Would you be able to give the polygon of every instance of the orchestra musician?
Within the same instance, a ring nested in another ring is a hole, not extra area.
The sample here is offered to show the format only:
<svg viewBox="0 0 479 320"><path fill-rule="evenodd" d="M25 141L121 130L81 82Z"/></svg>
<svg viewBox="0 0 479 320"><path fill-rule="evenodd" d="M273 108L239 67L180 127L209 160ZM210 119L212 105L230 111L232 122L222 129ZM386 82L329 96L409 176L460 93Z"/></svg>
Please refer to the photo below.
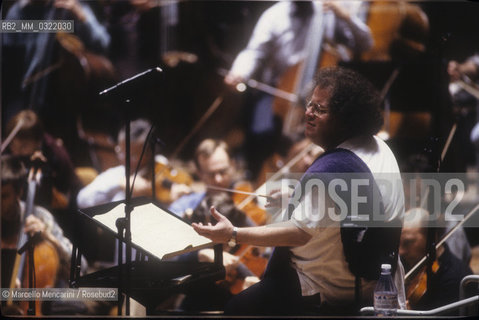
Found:
<svg viewBox="0 0 479 320"><path fill-rule="evenodd" d="M8 150L11 155L22 158L27 168L31 165L31 157L35 154L44 159L42 179L36 194L36 203L47 208L57 216L61 216L57 212L66 209L72 209L76 207L75 198L81 184L75 172L73 164L70 157L63 144L61 139L57 139L45 131L43 124L36 113L31 110L23 110L18 113L7 123L6 130L7 136L13 133L13 138L8 146ZM14 132L17 128L18 132Z"/></svg>
<svg viewBox="0 0 479 320"><path fill-rule="evenodd" d="M110 168L101 173L90 183L79 191L77 198L77 203L79 208L85 208L125 199L125 188L126 184L125 180L125 129L123 126L118 135L118 144L115 150L121 164L117 166ZM130 137L131 141L130 150L130 175L133 175L137 167L141 153L151 125L147 120L139 119L131 122L130 127ZM150 148L146 148L145 153L139 168L140 174L136 175L133 191L133 196L151 196L151 183L146 178L151 177L147 172L151 172L150 164L150 160L153 156ZM131 177L130 181L134 181Z"/></svg>
<svg viewBox="0 0 479 320"><path fill-rule="evenodd" d="M60 30L49 30L52 32L19 32L2 35L3 58L7 61L4 76L9 79L6 89L9 93L5 98L2 110L3 120L7 121L17 112L27 108L35 111L50 133L61 138L71 155L77 146L76 117L85 110L85 106L92 104L96 97L97 88L103 88L112 82L113 72L111 63L105 58L110 42L110 34L97 16L96 6L92 1L74 0L18 0L12 4L5 16L6 20L32 20L49 21L68 20L72 27L72 31Z"/></svg>
<svg viewBox="0 0 479 320"><path fill-rule="evenodd" d="M2 253L6 250L18 250L17 246L21 233L32 235L40 231L40 238L53 246L55 254L48 259L54 260L59 258L60 263L55 272L49 273L48 268L42 265L44 256L41 260L35 260L36 280L37 285L45 282L55 281L49 285L56 288L68 286L70 257L72 248L70 240L65 237L62 230L55 220L51 213L41 206L33 206L33 212L27 216L25 202L21 200L27 176L27 172L23 163L14 157L7 155L1 158L1 180L2 185L1 192L1 241ZM5 270L13 271L13 262L9 259L2 259L2 286L7 288L13 274L4 275ZM25 281L27 273L17 272L14 287L21 287L29 283ZM64 305L63 312L86 312L79 306L70 305L66 310ZM23 313L13 305L1 312ZM49 307L52 313L53 305ZM2 254L2 258L6 257Z"/></svg>
<svg viewBox="0 0 479 320"><path fill-rule="evenodd" d="M236 174L233 163L230 157L227 144L222 140L204 139L196 149L194 160L199 178L205 185L208 190L201 192L194 192L181 197L170 205L169 210L191 222L213 223L214 221L208 209L213 205L223 208L225 215L239 226L254 226L254 222L242 211L236 208L235 204L230 194L213 188L235 189L234 178ZM221 286L212 285L208 290L208 296L202 292L186 297L181 306L184 310L195 311L208 309L216 310L224 308L224 304L231 295L228 289ZM244 286L248 286L259 281L258 277L243 267L239 267L240 259L229 251L233 248L226 246L223 255L223 263L227 273L239 271L241 279L245 279ZM203 249L181 258L186 261L214 262L214 249Z"/></svg>
<svg viewBox="0 0 479 320"><path fill-rule="evenodd" d="M291 211L288 220L264 226L237 228L223 215L212 206L211 213L217 222L214 226L197 223L193 224L194 229L200 234L218 243L226 243L232 240L239 244L250 244L260 246L275 246L269 264L261 281L233 297L225 307L225 315L301 315L319 309L320 314L335 315L353 314L358 311L355 306L355 278L350 270L344 256L339 227L329 227L323 224L324 220L315 219L316 211L313 203L308 204L308 194L303 195L299 202ZM382 118L379 108L379 97L372 84L353 71L338 67L321 69L318 73L310 102L306 106L305 134L311 141L325 149L325 153L315 160L306 173L319 174L323 172L355 172L357 165L366 166L373 173L399 173L399 169L394 155L386 144L374 135L382 126ZM381 195L387 218L392 219L402 215L404 208L404 197L402 183L396 183L387 197ZM405 304L402 267L398 260L395 276L399 306L404 308ZM375 280L361 279L361 297L371 306ZM331 201L326 191L323 199L318 199L318 203Z"/></svg>
<svg viewBox="0 0 479 320"><path fill-rule="evenodd" d="M82 209L125 199L126 178L125 177L125 127L123 127L118 134L118 143L115 149L120 165L109 168L98 175L87 185L82 188L78 193L76 200L78 208ZM130 184L132 192L132 197L152 196L152 171L151 162L154 156L151 149L147 144L141 163L139 164L140 158L144 145L149 143L148 139L148 133L151 128L151 123L145 119L138 119L130 122ZM189 191L189 187L182 184L171 183L170 190L179 197L184 192ZM108 262L111 258L116 261L115 257L95 256L99 263ZM91 248L94 252L99 249L98 243L90 242ZM133 176L139 163L138 172L133 182ZM117 254L113 247L105 250L110 250L113 255ZM106 247L113 244L105 242L101 243ZM156 185L157 191L161 182L157 181Z"/></svg>
<svg viewBox="0 0 479 320"><path fill-rule="evenodd" d="M478 75L479 55L477 54L467 58L465 61L461 62L454 60L449 61L448 66L448 73L452 82L460 80L464 80L464 76L465 76L472 80L476 80Z"/></svg>
<svg viewBox="0 0 479 320"><path fill-rule="evenodd" d="M33 108L45 120L44 116L54 116L49 109L48 102L52 103L51 88L46 88L51 77L50 73L58 62L58 47L53 45L56 34L52 33L15 33L2 35L3 47L14 50L9 57L12 61L16 61L23 66L18 68L12 72L21 72L20 81L17 85L22 88L22 106ZM75 24L74 34L83 42L86 48L97 53L105 53L110 43L110 37L106 29L98 20L89 4L83 1L75 0L56 0L52 1L40 0L18 0L11 6L6 15L6 20L73 20ZM9 75L14 79L20 78L15 75ZM18 61L21 57L24 61ZM12 103L7 106L13 107Z"/></svg>
<svg viewBox="0 0 479 320"><path fill-rule="evenodd" d="M234 166L229 154L228 146L224 141L211 139L204 139L198 146L195 151L194 160L197 174L200 179L206 186L234 189L234 179L237 174L234 169ZM219 190L209 189L205 192L193 192L183 196L178 199L170 205L169 209L176 214L182 217L186 215L191 215L193 211L205 198L207 193L214 194Z"/></svg>
<svg viewBox="0 0 479 320"><path fill-rule="evenodd" d="M449 87L451 94L456 105L461 106L465 106L472 105L474 111L477 108L479 96L479 88L477 82L479 78L479 54L474 54L466 59L465 61L461 62L454 60L449 61L448 66L448 75L449 73L451 83ZM477 150L479 146L479 124L476 123L470 133L470 138L473 144L476 148L476 158L477 156Z"/></svg>
<svg viewBox="0 0 479 320"><path fill-rule="evenodd" d="M310 47L315 43L322 48L338 46L342 49L334 50L338 61L347 61L372 47L373 42L369 28L364 22L365 16L360 17L364 12L361 2L331 1L314 2L306 1L281 1L268 8L261 16L256 25L246 48L239 53L233 63L229 72L224 79L225 83L233 88L249 79L254 79L271 86L277 88L285 73L294 66L309 60L316 62L319 57L307 55L315 49ZM280 121L273 113L273 96L255 90L249 91L244 103L245 109L244 113L246 126L245 155L253 179L256 179L262 164L274 151L274 146L279 143L282 148L286 142L280 143L278 135L282 131ZM315 28L315 33L310 32ZM323 37L318 36L321 32Z"/></svg>
<svg viewBox="0 0 479 320"><path fill-rule="evenodd" d="M433 263L432 268L431 279L426 278L429 276L426 271L424 266L421 271L414 275L412 280L408 281L406 287L408 295L408 304L412 309L423 310L430 310L459 300L459 289L461 280L466 276L473 273L467 264L456 256L451 250L447 242L446 242L436 250L436 259ZM399 254L406 270L408 270L415 266L427 253L427 246L428 228L427 224L429 213L425 210L420 208L416 208L406 212L404 220L404 224L401 236ZM439 239L439 233L435 232L436 238L434 242Z"/></svg>
<svg viewBox="0 0 479 320"><path fill-rule="evenodd" d="M108 169L101 173L90 183L79 191L77 198L77 203L79 208L85 208L111 202L125 199L125 189L126 185L125 172L125 129L123 126L118 135L118 144L115 150L117 154L120 165ZM138 172L133 186L133 176L140 160L140 156L144 146L147 142L148 133L151 128L151 123L145 119L138 119L130 122L130 169L133 197L152 196L152 186L151 182L152 174L151 162L154 155L150 147L146 146L144 155L142 161L139 165ZM184 192L188 192L189 188L182 184L173 183L170 187L171 193L175 195L174 198L181 196ZM157 181L157 188L159 182Z"/></svg>

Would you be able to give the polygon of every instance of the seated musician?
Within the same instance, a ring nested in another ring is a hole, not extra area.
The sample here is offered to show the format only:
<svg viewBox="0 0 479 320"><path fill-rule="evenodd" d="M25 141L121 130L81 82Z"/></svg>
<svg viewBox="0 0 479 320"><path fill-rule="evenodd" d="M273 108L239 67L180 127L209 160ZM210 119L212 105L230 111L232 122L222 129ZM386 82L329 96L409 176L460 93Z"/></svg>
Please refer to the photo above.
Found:
<svg viewBox="0 0 479 320"><path fill-rule="evenodd" d="M89 184L81 189L77 197L77 203L79 208L85 208L125 199L125 136L125 128L122 128L118 135L118 145L116 149L119 160L121 164L115 167L110 168L101 173ZM149 130L151 125L147 120L139 119L131 122L130 127L130 149L131 153L130 164L130 173L134 174ZM152 156L150 149L146 148L142 162L140 165L140 173L136 176L133 192L133 196L151 196L151 185L145 177L149 170L149 162ZM134 180L130 177L130 184Z"/></svg>
<svg viewBox="0 0 479 320"><path fill-rule="evenodd" d="M407 157L407 159L401 163L401 172L416 173L410 177L413 177L416 182L416 194L412 194L412 188L405 188L405 204L406 214L411 210L418 210L419 206L422 206L422 210L426 211L430 208L434 208L433 203L433 193L429 193L427 200L426 197L426 193L422 194L419 186L423 180L421 173L427 173L434 172L433 166L430 159L424 154L414 153ZM461 226L448 236L446 242L451 253L466 264L469 264L472 256L470 244L464 228ZM445 223L445 229L444 233L447 233L456 226L457 222L451 221ZM408 185L405 181L404 186Z"/></svg>
<svg viewBox="0 0 479 320"><path fill-rule="evenodd" d="M466 166L473 165L477 171L477 160L479 156L479 124L476 116L479 98L479 51L473 55L468 57L464 61L449 60L447 71L449 76L449 89L450 99L452 103L452 110L457 127L457 131L455 132L456 142L451 145L450 155L458 168L452 168L458 172L466 171ZM477 236L470 240L477 242Z"/></svg>
<svg viewBox="0 0 479 320"><path fill-rule="evenodd" d="M453 60L449 61L448 68L448 72L451 83L449 87L453 102L457 106L461 108L460 113L468 115L472 119L478 104L479 94L478 86L479 80L479 52L467 58L464 62L460 62ZM470 133L470 139L476 150L476 158L479 147L479 123L476 122ZM468 145L468 142L462 141L463 144Z"/></svg>
<svg viewBox="0 0 479 320"><path fill-rule="evenodd" d="M226 243L234 239L236 243L264 246L276 246L262 280L232 298L225 307L225 315L301 315L316 310L318 305L321 314L336 315L353 314L358 311L358 302L371 305L376 281L360 278L359 297L355 295L355 276L349 268L339 227L323 225L323 220L317 219L318 212L313 210L314 203L308 203L306 194L293 209L288 220L264 226L236 228L227 218L214 208L210 208L212 215L218 221L216 225L192 224L196 231L218 243ZM382 125L377 92L369 82L354 72L341 68L328 68L319 71L311 99L306 108L305 134L316 144L325 149L325 153L316 159L306 172L314 174L344 172L399 173L395 157L387 145L374 135ZM381 194L387 221L402 215L404 208L404 198L401 180L393 186L387 197ZM398 261L395 276L400 306L404 305L404 294L401 290L402 286L401 266ZM326 192L323 199L318 199L317 203L331 203ZM338 209L333 206L329 206L328 214ZM374 272L379 273L380 265Z"/></svg>
<svg viewBox="0 0 479 320"><path fill-rule="evenodd" d="M461 63L457 61L453 60L449 61L448 66L448 73L452 82L460 80L464 80L464 78L468 78L471 80L477 80L478 74L479 58L479 54L474 55L469 57Z"/></svg>
<svg viewBox="0 0 479 320"><path fill-rule="evenodd" d="M239 226L250 226L255 225L243 211L237 209L229 193L214 188L234 188L233 178L235 175L234 168L228 152L228 148L225 142L211 139L206 139L200 143L196 150L194 159L198 175L208 191L191 193L181 197L170 205L169 209L173 212L191 222L215 223L208 209L213 205L223 208L226 215ZM208 289L207 297L202 293L187 297L181 306L187 310L223 309L225 302L231 295L227 288L213 286ZM225 247L223 254L223 261L227 274L238 273L238 277L245 280L243 285L247 286L260 280L239 262L239 258L230 252L231 248ZM184 260L195 261L214 262L214 249L204 249L179 258Z"/></svg>
<svg viewBox="0 0 479 320"><path fill-rule="evenodd" d="M35 153L40 157L44 159L45 163L42 168L42 180L39 189L37 193L36 202L41 205L52 210L65 209L70 206L74 207L76 194L80 187L80 182L74 171L74 167L69 155L60 139L56 139L45 131L42 123L35 112L28 110L24 110L15 115L6 125L6 136L10 135L18 125L19 130L14 136L8 147L10 152L13 156L22 157L27 167L30 167L31 158Z"/></svg>
<svg viewBox="0 0 479 320"><path fill-rule="evenodd" d="M446 241L442 246L438 248L436 254L437 258L436 262L432 267L432 279L427 279L427 274L424 268L420 268L419 272L412 275L412 280L408 281L406 289L408 293L408 303L411 308L417 310L430 310L459 300L459 288L462 278L473 273L468 265L454 255L451 251ZM406 271L414 267L426 254L426 248L428 232L427 223L429 214L425 209L416 208L408 211L405 216L401 239L399 252ZM430 280L421 284L421 278ZM436 231L436 239L439 235Z"/></svg>
<svg viewBox="0 0 479 320"><path fill-rule="evenodd" d="M213 194L220 191L213 188L234 188L233 178L236 174L229 153L227 144L223 141L211 139L206 139L199 144L195 152L194 159L197 174L200 179L207 187L211 187L205 192L193 192L181 197L169 206L169 210L181 217L186 217L190 216L195 208L205 199L208 194Z"/></svg>
<svg viewBox="0 0 479 320"><path fill-rule="evenodd" d="M77 203L79 208L85 208L125 199L125 189L126 185L125 172L125 128L122 128L118 135L118 145L116 149L120 165L108 169L101 173L90 183L81 189L77 197ZM150 148L147 146L133 186L133 177L140 159L141 154L151 126L150 122L144 119L138 119L130 122L130 172L131 174L130 183L133 188L133 197L144 196L152 196L151 176L151 162L153 155ZM170 188L175 188L175 184Z"/></svg>
<svg viewBox="0 0 479 320"><path fill-rule="evenodd" d="M26 233L30 235L40 232L40 238L52 245L53 254L47 258L53 260L58 259L57 264L56 272L45 275L46 281L51 281L48 285L52 287L67 287L68 283L70 258L72 246L68 238L65 237L62 230L56 222L53 216L45 209L39 206L34 206L31 214L27 216L25 202L21 200L24 189L27 173L25 167L21 161L11 156L3 156L1 160L1 180L2 185L1 190L2 197L1 206L1 241L2 253L9 249L18 250L17 246L21 234ZM8 275L4 275L5 270L13 270L13 263L7 259L2 259L2 287L7 287L9 281L6 277L11 278L12 272ZM22 287L22 275L18 274L15 283L15 287ZM42 270L42 261L35 261L35 270ZM38 287L40 284L42 275L37 271L36 277ZM74 310L62 309L66 312L78 312L78 309ZM50 304L50 312L55 312L51 309L55 307L54 306ZM24 281L23 285L28 285L28 281Z"/></svg>

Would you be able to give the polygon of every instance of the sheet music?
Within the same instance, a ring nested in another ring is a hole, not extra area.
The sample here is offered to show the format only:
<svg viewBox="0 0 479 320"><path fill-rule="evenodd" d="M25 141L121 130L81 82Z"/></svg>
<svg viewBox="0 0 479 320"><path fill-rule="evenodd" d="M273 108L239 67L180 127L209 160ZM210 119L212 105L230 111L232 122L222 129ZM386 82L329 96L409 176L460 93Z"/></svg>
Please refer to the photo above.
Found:
<svg viewBox="0 0 479 320"><path fill-rule="evenodd" d="M170 258L174 256L212 246L212 241L205 237L198 235L191 226L151 203L134 207L131 213L131 229L132 243L140 247L160 259ZM116 220L125 216L125 204L121 203L109 212L92 217L116 233L117 233Z"/></svg>

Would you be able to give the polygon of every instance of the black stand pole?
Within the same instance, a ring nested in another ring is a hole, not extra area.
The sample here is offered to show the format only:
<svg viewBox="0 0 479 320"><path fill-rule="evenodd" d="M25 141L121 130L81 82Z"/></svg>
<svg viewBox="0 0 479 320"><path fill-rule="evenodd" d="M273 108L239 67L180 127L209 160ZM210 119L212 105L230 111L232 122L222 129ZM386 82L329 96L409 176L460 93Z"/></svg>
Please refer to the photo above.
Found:
<svg viewBox="0 0 479 320"><path fill-rule="evenodd" d="M130 115L129 106L131 97L138 94L139 91L150 85L156 85L156 80L158 80L158 75L162 72L161 68L158 67L149 69L100 92L100 96L109 97L114 97L114 100L121 103L125 113L125 179L126 183L125 188L125 217L117 219L116 224L118 230L119 240L118 254L119 286L119 296L124 293L126 301L125 308L126 317L130 315L130 308L128 292L131 287L131 279L130 274L132 249L131 242L131 214L132 208L131 203L130 180L130 160L131 156L130 143ZM118 305L118 315L121 315L122 305L122 299L119 297ZM126 247L125 254L126 255L125 264L123 264L123 241ZM124 269L125 277L123 277L123 271Z"/></svg>
<svg viewBox="0 0 479 320"><path fill-rule="evenodd" d="M129 317L130 311L129 297L128 294L130 286L131 249L131 204L130 181L130 160L131 156L130 143L130 115L128 109L129 99L124 100L125 108L125 179L126 183L125 188L125 217L117 219L116 224L119 236L118 255L118 263L119 295L124 294L125 296L125 315ZM118 315L121 315L122 309L122 299L118 299ZM125 253L125 262L123 265L123 243L125 243L126 248ZM125 275L125 280L123 277L123 272Z"/></svg>
<svg viewBox="0 0 479 320"><path fill-rule="evenodd" d="M19 254L23 254L27 250L29 264L28 268L28 272L29 288L35 288L36 286L34 274L35 274L34 253L34 249L36 244L40 241L41 232L37 232L32 236L28 240L18 251ZM35 315L36 311L35 300L29 301L29 306L27 310L27 315Z"/></svg>
<svg viewBox="0 0 479 320"><path fill-rule="evenodd" d="M118 218L116 222L117 231L119 236L118 243L118 283L119 281L118 290L119 297L117 305L117 314L122 315L123 298L120 297L124 294L125 296L125 315L129 317L130 311L129 298L128 294L130 286L130 280L131 252L131 205L130 182L130 160L131 156L130 143L130 115L128 109L128 104L131 100L127 99L123 102L125 105L125 178L126 183L125 188L125 217ZM126 246L125 255L125 263L123 263L123 242ZM126 277L122 277L124 273Z"/></svg>
<svg viewBox="0 0 479 320"><path fill-rule="evenodd" d="M125 216L126 220L125 227L126 258L126 268L125 272L126 278L126 288L130 289L130 280L131 254L131 213L132 209L131 204L130 179L130 160L131 156L130 141L130 121L129 108L126 106L125 117L126 122L125 127L125 174L126 181L125 194ZM130 314L130 303L128 294L126 294L126 299L125 303L126 315L129 316ZM131 100L126 100L125 103L128 104Z"/></svg>
<svg viewBox="0 0 479 320"><path fill-rule="evenodd" d="M123 297L122 295L125 290L123 280L123 257L122 259L123 253L123 244L125 224L125 218L120 218L116 220L116 225L119 238L118 239L117 257L118 269L118 294L117 311L117 315L121 316L122 312Z"/></svg>
<svg viewBox="0 0 479 320"><path fill-rule="evenodd" d="M73 286L75 283L75 270L77 253L79 249L78 249L76 245L76 240L72 245L72 250L70 262L70 272L69 287L73 287Z"/></svg>
<svg viewBox="0 0 479 320"><path fill-rule="evenodd" d="M156 202L156 181L155 162L155 154L156 140L154 136L153 139L150 137L151 158L151 164L150 162L151 167L151 171L152 177L151 182L152 192L152 196L153 202Z"/></svg>

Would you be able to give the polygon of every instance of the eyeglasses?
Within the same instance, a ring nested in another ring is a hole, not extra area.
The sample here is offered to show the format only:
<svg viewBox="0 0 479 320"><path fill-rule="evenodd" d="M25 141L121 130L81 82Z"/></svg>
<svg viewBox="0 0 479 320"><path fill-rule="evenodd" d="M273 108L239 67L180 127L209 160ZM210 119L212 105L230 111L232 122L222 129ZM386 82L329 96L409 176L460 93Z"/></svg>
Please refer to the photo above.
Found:
<svg viewBox="0 0 479 320"><path fill-rule="evenodd" d="M225 176L230 173L231 168L230 167L226 167L226 168L219 169L214 171L203 171L203 174L211 179L213 179L217 176L215 175L220 175L224 177Z"/></svg>
<svg viewBox="0 0 479 320"><path fill-rule="evenodd" d="M321 115L329 112L329 110L327 107L320 104L309 101L306 105L306 111L312 110L311 111L315 117L319 117Z"/></svg>

